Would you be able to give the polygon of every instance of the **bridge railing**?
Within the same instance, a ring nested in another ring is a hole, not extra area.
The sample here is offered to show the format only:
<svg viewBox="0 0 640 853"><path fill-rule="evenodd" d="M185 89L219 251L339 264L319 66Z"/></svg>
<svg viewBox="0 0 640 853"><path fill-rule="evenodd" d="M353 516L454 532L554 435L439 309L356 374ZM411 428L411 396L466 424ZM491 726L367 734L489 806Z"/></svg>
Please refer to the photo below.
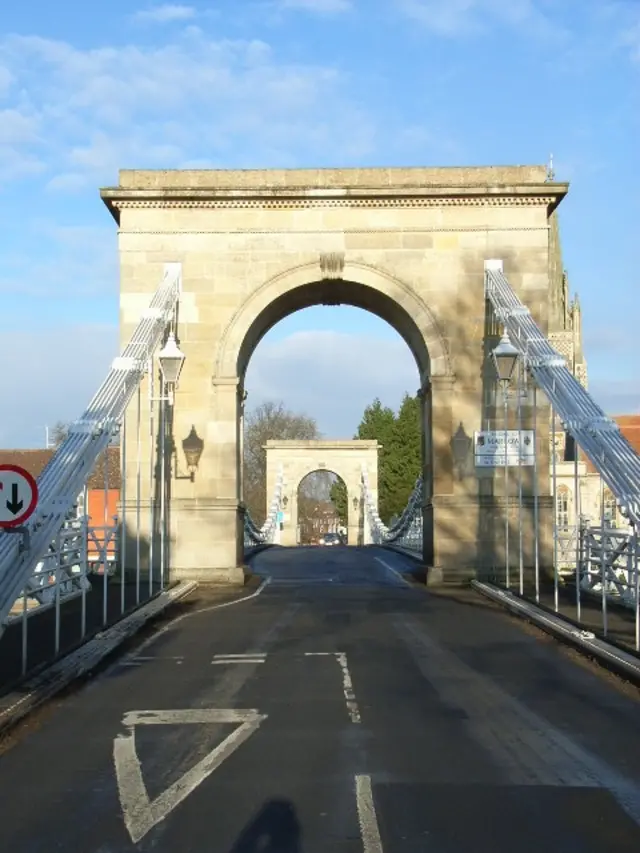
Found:
<svg viewBox="0 0 640 853"><path fill-rule="evenodd" d="M423 492L423 485L422 476L418 478L405 508L397 521L391 527L387 527L379 517L377 501L371 491L366 468L362 469L362 499L366 521L368 525L373 544L388 546L393 546L421 556L423 547L423 518L422 514Z"/></svg>
<svg viewBox="0 0 640 853"><path fill-rule="evenodd" d="M608 526L592 526L583 518L576 534L575 529L562 531L558 534L558 556L557 573L561 586L570 590L575 603L575 619L582 623L585 603L596 604L600 611L600 628L605 637L609 632L609 607L624 608L634 620L633 643L636 650L640 651L640 538L631 526L626 530Z"/></svg>
<svg viewBox="0 0 640 853"><path fill-rule="evenodd" d="M252 518L249 511L245 511L244 534L244 544L245 552L262 545L273 544L277 542L280 523L279 520L282 509L283 488L284 482L282 467L277 474L274 491L266 518L262 526L258 527Z"/></svg>
<svg viewBox="0 0 640 853"><path fill-rule="evenodd" d="M640 648L640 615L638 598L638 540L640 536L640 457L621 432L619 426L602 409L569 369L565 358L553 348L511 286L498 259L485 262L485 295L492 307L496 320L502 323L518 353L525 386L530 383L533 393L533 411L537 410L536 391L541 390L551 407L551 491L554 499L553 516L554 574L553 609L560 611L560 588L571 584L575 591L576 617L579 622L584 618L581 596L598 596L601 602L603 634L608 632L607 605L613 603L635 610L635 647ZM575 522L570 526L560 526L558 471L558 455L556 445L556 424L559 419L566 434L575 441L572 486ZM589 459L600 478L600 526L594 526L581 519L580 459ZM627 522L629 530L625 531L606 526L604 490L606 484L614 498L618 516ZM538 530L536 525L535 540L535 599L540 602L540 577L538 559ZM521 547L519 594L524 595L522 551ZM510 587L508 565L505 569L505 586Z"/></svg>
<svg viewBox="0 0 640 853"><path fill-rule="evenodd" d="M175 385L166 380L160 356L183 359L178 347L171 343L181 285L180 265L167 263L164 276L121 355L114 359L105 379L80 418L70 425L68 432L37 479L39 496L34 514L18 529L0 532L0 691L14 678L66 650L163 589L168 577L170 543L167 506L172 468L174 464L172 432L173 390ZM143 460L142 436L153 451ZM125 461L135 473L126 478ZM146 379L146 394L141 392Z"/></svg>
<svg viewBox="0 0 640 853"><path fill-rule="evenodd" d="M41 616L48 611L53 611L45 656L53 658L59 654L64 643L62 632L63 621L74 619L73 633L78 641L82 641L96 626L95 619L87 620L87 595L97 588L101 591L102 615L100 622L104 627L114 615L107 610L107 585L125 580L119 571L121 528L116 517L113 525L99 527L91 526L89 517L78 516L66 520L43 558L36 564L23 589L12 606L7 617L7 627L21 632L20 674L24 675L31 666L41 662L29 660L31 628L37 633ZM69 604L79 598L81 603L73 615L69 608ZM122 604L118 616L124 613L124 596Z"/></svg>

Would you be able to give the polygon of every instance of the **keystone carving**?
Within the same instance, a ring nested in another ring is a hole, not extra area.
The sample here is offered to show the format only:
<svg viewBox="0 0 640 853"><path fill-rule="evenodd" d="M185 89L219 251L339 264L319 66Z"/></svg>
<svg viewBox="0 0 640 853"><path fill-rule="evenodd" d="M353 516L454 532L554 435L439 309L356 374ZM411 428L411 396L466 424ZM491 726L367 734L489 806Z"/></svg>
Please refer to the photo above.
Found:
<svg viewBox="0 0 640 853"><path fill-rule="evenodd" d="M345 255L341 252L331 252L329 253L321 253L320 258L320 264L321 274L323 279L341 279L343 275L345 260Z"/></svg>

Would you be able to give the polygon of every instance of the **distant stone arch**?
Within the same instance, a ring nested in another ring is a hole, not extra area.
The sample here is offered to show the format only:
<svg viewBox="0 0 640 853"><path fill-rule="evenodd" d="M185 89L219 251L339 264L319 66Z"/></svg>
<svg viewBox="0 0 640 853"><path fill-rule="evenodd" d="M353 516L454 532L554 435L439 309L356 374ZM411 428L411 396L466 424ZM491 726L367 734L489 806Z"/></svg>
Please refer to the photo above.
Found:
<svg viewBox="0 0 640 853"><path fill-rule="evenodd" d="M283 512L284 516L278 538L281 545L292 546L298 544L298 491L300 483L310 474L323 470L336 474L345 484L348 495L348 520L347 527L348 545L370 544L371 538L361 502L362 469L367 469L371 494L377 499L378 475L378 454L381 447L377 441L365 440L342 441L306 440L274 441L266 441L266 462L267 496L272 495L279 472L283 474Z"/></svg>

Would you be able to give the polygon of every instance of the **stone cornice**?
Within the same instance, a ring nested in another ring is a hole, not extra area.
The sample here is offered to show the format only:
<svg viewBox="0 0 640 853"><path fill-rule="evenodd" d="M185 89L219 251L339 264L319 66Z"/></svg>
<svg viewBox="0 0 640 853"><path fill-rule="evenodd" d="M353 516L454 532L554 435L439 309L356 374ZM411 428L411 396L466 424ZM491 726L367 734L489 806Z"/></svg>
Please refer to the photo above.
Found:
<svg viewBox="0 0 640 853"><path fill-rule="evenodd" d="M568 191L568 184L540 183L520 185L501 185L471 184L463 186L384 187L332 188L253 188L249 189L189 188L153 189L105 188L101 190L101 197L115 219L119 222L119 211L125 209L249 209L296 210L314 208L413 208L455 206L497 206L501 207L543 205L553 210Z"/></svg>

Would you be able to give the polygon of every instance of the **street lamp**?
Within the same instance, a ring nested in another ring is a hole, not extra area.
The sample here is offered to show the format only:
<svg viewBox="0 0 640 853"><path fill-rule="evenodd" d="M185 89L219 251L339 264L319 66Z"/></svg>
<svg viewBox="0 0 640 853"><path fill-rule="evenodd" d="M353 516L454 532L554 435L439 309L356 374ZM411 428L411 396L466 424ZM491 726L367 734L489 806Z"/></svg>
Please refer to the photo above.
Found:
<svg viewBox="0 0 640 853"><path fill-rule="evenodd" d="M185 354L178 348L173 332L170 333L164 346L158 353L158 358L163 380L167 387L169 402L173 405L173 397L183 366L185 359Z"/></svg>
<svg viewBox="0 0 640 853"><path fill-rule="evenodd" d="M505 584L508 589L510 585L509 573L510 569L509 552L509 513L508 470L508 405L507 390L512 377L515 366L519 357L519 351L512 345L505 327L502 338L491 354L498 380L502 386L504 401L504 447L505 487Z"/></svg>

